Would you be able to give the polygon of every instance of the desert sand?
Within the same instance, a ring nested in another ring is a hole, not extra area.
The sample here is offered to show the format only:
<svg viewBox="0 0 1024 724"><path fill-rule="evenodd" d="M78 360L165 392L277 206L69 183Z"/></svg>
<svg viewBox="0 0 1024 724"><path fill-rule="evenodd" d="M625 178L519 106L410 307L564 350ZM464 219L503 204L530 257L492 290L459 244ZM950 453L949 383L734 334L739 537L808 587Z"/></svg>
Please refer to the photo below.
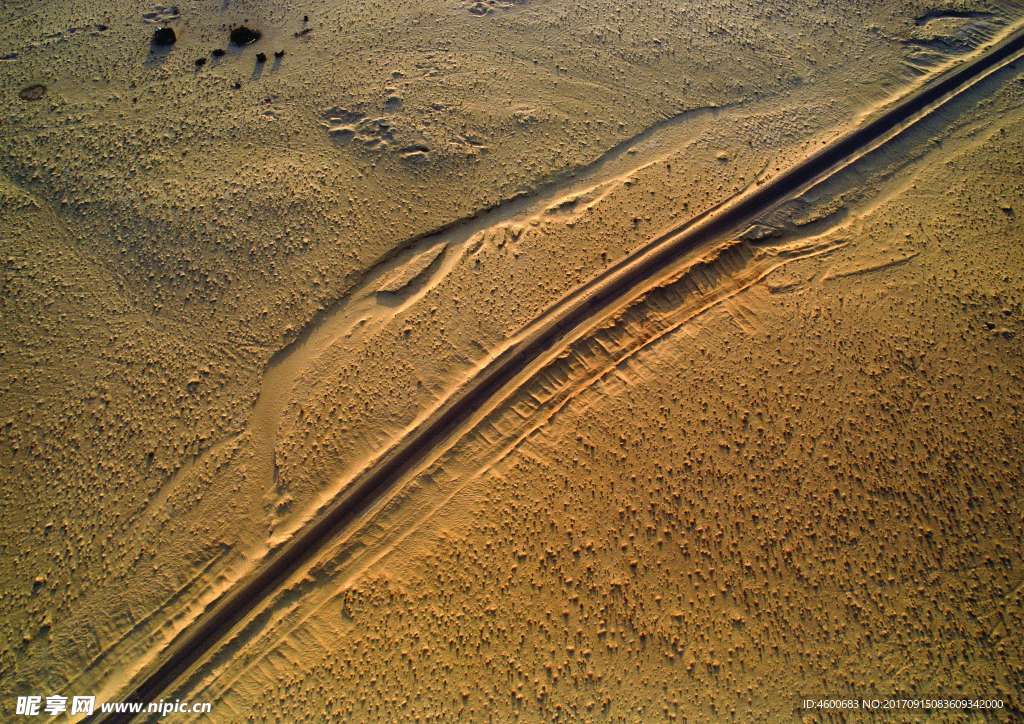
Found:
<svg viewBox="0 0 1024 724"><path fill-rule="evenodd" d="M1024 63L1013 57L749 219L737 233L703 235L612 303L602 304L472 405L444 435L423 433L537 330L666 237L773 184L789 169L1020 31L1024 6L1015 2L724 3L476 2L275 4L200 2L171 5L10 2L0 9L2 303L0 669L5 717L19 694L95 694L102 702L130 697L226 599L230 599L391 458L410 461L253 600L159 695L213 703L210 720L785 720L821 714L800 708L804 698L979 697L1002 700L996 718L1021 716L1021 670L1024 255ZM252 44L232 44L230 30L243 26L260 31ZM151 42L166 27L175 30L172 46Z"/></svg>

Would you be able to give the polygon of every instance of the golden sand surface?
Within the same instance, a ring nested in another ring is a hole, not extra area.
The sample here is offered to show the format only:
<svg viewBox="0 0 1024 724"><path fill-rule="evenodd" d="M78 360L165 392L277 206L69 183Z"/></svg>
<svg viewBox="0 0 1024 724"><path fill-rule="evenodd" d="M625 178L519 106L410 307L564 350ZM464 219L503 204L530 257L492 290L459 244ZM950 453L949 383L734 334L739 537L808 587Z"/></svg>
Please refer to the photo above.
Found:
<svg viewBox="0 0 1024 724"><path fill-rule="evenodd" d="M1017 28L1024 11L1018 2L465 2L292 4L192 2L169 6L11 0L0 9L2 337L0 341L0 689L5 695L84 691L115 700L209 606L293 537L360 474L556 305L666 229L760 185L941 72ZM173 688L183 698L214 701L213 720L610 719L794 719L805 697L1001 697L1003 718L1021 714L1021 338L1024 309L1024 70L1019 62L996 71L905 133L756 219L744 233L703 243L660 279L533 366L273 595ZM227 31L243 23L263 33L251 47L232 47ZM150 47L155 27L175 28L174 46Z"/></svg>

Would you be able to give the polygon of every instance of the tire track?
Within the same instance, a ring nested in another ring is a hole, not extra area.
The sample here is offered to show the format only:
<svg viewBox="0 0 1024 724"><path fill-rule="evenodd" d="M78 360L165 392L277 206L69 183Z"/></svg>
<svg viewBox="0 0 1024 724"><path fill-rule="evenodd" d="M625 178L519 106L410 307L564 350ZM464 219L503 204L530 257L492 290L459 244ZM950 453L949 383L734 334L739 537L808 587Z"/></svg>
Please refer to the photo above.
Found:
<svg viewBox="0 0 1024 724"><path fill-rule="evenodd" d="M431 454L480 417L492 399L500 396L538 363L547 360L625 302L671 276L673 263L699 245L735 232L760 215L780 205L795 194L897 136L984 77L1018 59L1024 49L1024 29L1010 31L1001 41L938 77L766 183L721 206L661 234L636 253L557 304L403 440L383 454L348 486L312 523L273 553L259 569L215 604L172 644L163 659L122 698L126 701L148 702L156 699L257 609L261 602L310 562L325 545L363 516L400 481L427 461ZM127 713L94 716L98 721L128 721L133 717Z"/></svg>

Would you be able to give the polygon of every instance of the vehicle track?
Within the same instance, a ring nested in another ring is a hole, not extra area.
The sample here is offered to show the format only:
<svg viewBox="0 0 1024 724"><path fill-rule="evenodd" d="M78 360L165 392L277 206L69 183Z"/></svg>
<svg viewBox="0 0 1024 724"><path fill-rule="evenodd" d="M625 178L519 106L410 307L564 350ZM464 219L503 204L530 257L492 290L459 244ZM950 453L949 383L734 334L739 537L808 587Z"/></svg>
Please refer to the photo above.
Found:
<svg viewBox="0 0 1024 724"><path fill-rule="evenodd" d="M479 411L534 365L578 337L582 330L672 273L672 264L699 244L736 233L760 215L902 133L984 77L1024 55L1024 30L1018 26L989 48L945 72L771 180L661 234L625 260L559 302L410 433L367 468L306 527L272 553L260 567L221 598L175 640L160 661L138 681L122 700L138 702L154 701L225 638L272 593L314 558L329 542L368 512L377 502L478 415ZM130 721L133 714L96 714L94 721Z"/></svg>

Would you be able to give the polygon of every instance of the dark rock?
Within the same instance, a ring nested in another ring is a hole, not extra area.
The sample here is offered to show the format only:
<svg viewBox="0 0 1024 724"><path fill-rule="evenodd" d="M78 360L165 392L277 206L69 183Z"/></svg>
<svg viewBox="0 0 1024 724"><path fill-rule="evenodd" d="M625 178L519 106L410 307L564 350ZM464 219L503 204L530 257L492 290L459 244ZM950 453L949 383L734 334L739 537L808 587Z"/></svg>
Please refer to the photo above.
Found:
<svg viewBox="0 0 1024 724"><path fill-rule="evenodd" d="M195 61L195 65L197 68L205 65L207 61L208 60L204 57L200 57L202 58L197 58Z"/></svg>
<svg viewBox="0 0 1024 724"><path fill-rule="evenodd" d="M285 54L285 50L282 49L274 52L274 57L280 59L278 58L282 58Z"/></svg>
<svg viewBox="0 0 1024 724"><path fill-rule="evenodd" d="M232 86L233 89L237 90L241 88L241 82L239 81L235 81Z"/></svg>
<svg viewBox="0 0 1024 724"><path fill-rule="evenodd" d="M249 45L254 43L260 39L261 35L260 31L251 29L244 25L232 29L230 33L230 40L232 44L240 47Z"/></svg>
<svg viewBox="0 0 1024 724"><path fill-rule="evenodd" d="M225 49L219 48L212 50L211 55L212 57L217 58L223 57L226 53Z"/></svg>
<svg viewBox="0 0 1024 724"><path fill-rule="evenodd" d="M265 63L267 59L266 53L260 52L256 54L256 62L260 64Z"/></svg>
<svg viewBox="0 0 1024 724"><path fill-rule="evenodd" d="M172 28L163 26L155 29L152 38L152 45L160 47L168 47L174 45L176 41L176 33Z"/></svg>
<svg viewBox="0 0 1024 724"><path fill-rule="evenodd" d="M19 94L19 98L26 101L34 101L42 99L46 93L46 86L41 84L34 84L22 88Z"/></svg>

